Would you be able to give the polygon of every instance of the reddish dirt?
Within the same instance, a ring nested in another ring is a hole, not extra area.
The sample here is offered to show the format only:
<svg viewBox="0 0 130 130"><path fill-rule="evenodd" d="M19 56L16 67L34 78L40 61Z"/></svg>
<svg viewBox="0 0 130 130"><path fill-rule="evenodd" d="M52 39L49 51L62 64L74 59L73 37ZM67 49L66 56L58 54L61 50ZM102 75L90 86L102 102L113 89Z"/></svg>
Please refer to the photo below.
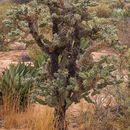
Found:
<svg viewBox="0 0 130 130"><path fill-rule="evenodd" d="M11 51L5 52L0 52L0 76L2 72L7 68L9 68L7 67L11 64L16 64L21 61L22 54L23 55L27 55L27 51L25 50L15 50Z"/></svg>

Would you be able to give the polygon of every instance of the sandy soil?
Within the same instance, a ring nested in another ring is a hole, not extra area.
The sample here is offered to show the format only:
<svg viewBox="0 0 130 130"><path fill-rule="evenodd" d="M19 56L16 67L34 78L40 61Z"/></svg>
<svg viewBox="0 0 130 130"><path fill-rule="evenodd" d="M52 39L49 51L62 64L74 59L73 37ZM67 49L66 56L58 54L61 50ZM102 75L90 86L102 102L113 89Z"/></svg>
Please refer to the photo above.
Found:
<svg viewBox="0 0 130 130"><path fill-rule="evenodd" d="M16 64L21 61L22 61L22 56L27 55L28 54L26 50L12 50L14 51L4 52L0 52L0 76L2 72L7 68L9 68L7 67L11 64Z"/></svg>

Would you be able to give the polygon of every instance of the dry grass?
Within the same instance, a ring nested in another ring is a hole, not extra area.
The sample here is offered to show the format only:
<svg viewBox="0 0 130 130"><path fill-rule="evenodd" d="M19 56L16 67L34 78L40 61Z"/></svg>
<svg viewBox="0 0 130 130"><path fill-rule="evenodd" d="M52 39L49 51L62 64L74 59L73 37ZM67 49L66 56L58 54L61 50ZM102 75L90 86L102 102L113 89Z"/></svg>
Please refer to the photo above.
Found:
<svg viewBox="0 0 130 130"><path fill-rule="evenodd" d="M91 104L87 103L83 100L81 100L81 102L77 104L73 104L69 109L67 114L68 118L67 120L69 124L68 126L70 130L112 130L117 129L124 130L124 128L127 128L126 125L129 125L129 120L126 121L125 117L121 119L116 117L116 116L107 109L104 112L104 109L99 110L97 109L96 108L94 104ZM13 101L15 102L9 102L7 98L5 104L4 102L3 111L1 111L0 116L3 116L4 121L4 128L8 129L9 130L54 130L54 126L53 122L54 120L53 113L53 109L52 109L48 107L36 104L29 104L28 107L25 112L15 112L19 110L14 107L15 108L10 109L9 105L11 103L15 104L12 106L17 106L17 100ZM73 124L77 125L73 128Z"/></svg>
<svg viewBox="0 0 130 130"><path fill-rule="evenodd" d="M27 111L21 112L20 113L19 108L15 107L17 106L17 102L16 100L12 102L11 100L11 102L6 98L5 100L4 98L4 103L2 111L0 111L0 116L2 116L4 121L4 128L8 129L12 129L35 130L54 130L53 125L53 109L52 109L48 107L43 106L36 104L29 104L26 110ZM10 105L12 106L14 107L10 107ZM9 104L12 103L13 105Z"/></svg>
<svg viewBox="0 0 130 130"><path fill-rule="evenodd" d="M103 17L107 18L111 16L112 11L109 6L110 5L104 4L100 4L96 9L97 16L102 17Z"/></svg>
<svg viewBox="0 0 130 130"><path fill-rule="evenodd" d="M4 97L4 103L2 111L0 113L0 117L2 116L4 120L4 127L5 129L14 130L54 130L54 119L53 114L54 110L51 108L37 104L29 104L26 110L27 111L21 112L20 113L19 108L17 108L19 99L18 101L17 99L13 101L11 100L10 102L10 97L6 97L5 99ZM83 99L79 104L74 104L69 108L69 112L67 113L69 120L69 130L73 130L72 127L73 122L77 123L78 124L75 130L83 129L85 125L84 122L84 118L83 116L86 111L93 113L94 111L94 105L86 103Z"/></svg>
<svg viewBox="0 0 130 130"><path fill-rule="evenodd" d="M119 28L118 34L120 42L125 45L126 44L129 48L130 46L130 20L129 19L125 19L125 20L120 21L118 25L118 30Z"/></svg>
<svg viewBox="0 0 130 130"><path fill-rule="evenodd" d="M108 4L101 3L100 5L93 7L88 8L88 10L90 13L94 13L95 12L98 17L102 17L107 18L111 16L112 10Z"/></svg>

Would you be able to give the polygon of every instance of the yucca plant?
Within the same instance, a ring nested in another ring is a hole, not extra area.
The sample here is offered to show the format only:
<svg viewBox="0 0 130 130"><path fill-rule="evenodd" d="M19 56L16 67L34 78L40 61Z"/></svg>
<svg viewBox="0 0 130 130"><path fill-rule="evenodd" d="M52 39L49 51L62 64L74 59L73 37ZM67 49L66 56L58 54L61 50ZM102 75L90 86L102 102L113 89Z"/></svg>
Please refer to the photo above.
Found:
<svg viewBox="0 0 130 130"><path fill-rule="evenodd" d="M33 86L33 81L32 83L33 77L34 77L36 73L36 69L30 65L25 65L24 63L20 63L16 65L12 64L11 64L8 69L4 72L0 82L1 86L0 84L0 89L2 93L3 96L10 96L10 99L17 99L19 102L19 108L24 109L27 105L29 96L29 92L30 92Z"/></svg>

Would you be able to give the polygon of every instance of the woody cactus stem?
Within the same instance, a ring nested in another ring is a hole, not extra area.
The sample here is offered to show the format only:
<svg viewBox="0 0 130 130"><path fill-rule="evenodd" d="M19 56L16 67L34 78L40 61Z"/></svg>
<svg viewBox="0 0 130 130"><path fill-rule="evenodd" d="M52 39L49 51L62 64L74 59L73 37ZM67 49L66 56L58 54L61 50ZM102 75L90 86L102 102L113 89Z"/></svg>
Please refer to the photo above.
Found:
<svg viewBox="0 0 130 130"><path fill-rule="evenodd" d="M57 108L56 108L54 113L55 121L55 128L58 130L67 130L67 126L65 116L66 109L63 107L59 107Z"/></svg>

